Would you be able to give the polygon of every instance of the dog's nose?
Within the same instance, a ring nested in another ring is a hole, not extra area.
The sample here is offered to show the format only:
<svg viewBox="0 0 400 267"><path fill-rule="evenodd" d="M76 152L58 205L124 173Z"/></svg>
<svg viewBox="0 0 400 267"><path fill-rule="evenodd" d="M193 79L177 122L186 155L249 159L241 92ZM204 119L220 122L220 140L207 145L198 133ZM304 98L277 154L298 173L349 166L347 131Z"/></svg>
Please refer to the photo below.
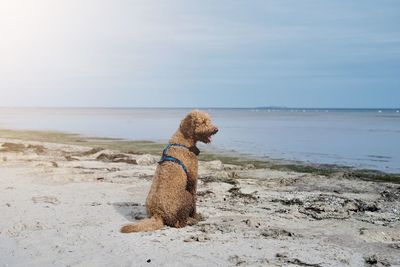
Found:
<svg viewBox="0 0 400 267"><path fill-rule="evenodd" d="M216 127L215 127L213 133L214 134L215 134L220 130Z"/></svg>

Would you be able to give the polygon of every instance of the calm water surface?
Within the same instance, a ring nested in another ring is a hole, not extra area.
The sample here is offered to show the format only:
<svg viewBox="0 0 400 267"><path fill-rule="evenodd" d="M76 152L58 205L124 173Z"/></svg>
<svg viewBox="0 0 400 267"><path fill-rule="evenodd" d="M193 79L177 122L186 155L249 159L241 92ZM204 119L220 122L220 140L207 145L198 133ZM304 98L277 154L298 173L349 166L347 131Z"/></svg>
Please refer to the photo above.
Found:
<svg viewBox="0 0 400 267"><path fill-rule="evenodd" d="M237 152L264 158L269 158L295 160L317 163L328 163L349 165L355 167L377 169L389 172L400 172L400 114L398 110L278 110L256 109L209 109L208 111L221 131L214 137L213 148ZM0 128L48 130L57 130L83 134L88 136L113 137L140 140L164 141L168 139L178 126L181 119L190 109L109 109L95 108L91 109L39 108L0 108Z"/></svg>

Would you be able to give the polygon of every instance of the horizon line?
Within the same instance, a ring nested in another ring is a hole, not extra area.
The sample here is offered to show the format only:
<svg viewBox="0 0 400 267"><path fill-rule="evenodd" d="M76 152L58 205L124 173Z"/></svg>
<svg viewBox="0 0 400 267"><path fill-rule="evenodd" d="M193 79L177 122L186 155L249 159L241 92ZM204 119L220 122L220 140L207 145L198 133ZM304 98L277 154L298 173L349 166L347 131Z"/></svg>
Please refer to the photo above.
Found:
<svg viewBox="0 0 400 267"><path fill-rule="evenodd" d="M400 107L301 107L271 106L258 106L236 107L226 107L222 106L216 107L185 106L173 107L169 106L160 106L124 106L1 106L0 104L0 108L35 108L39 109L43 108L54 109L259 109L282 110L321 110L382 110L399 110Z"/></svg>

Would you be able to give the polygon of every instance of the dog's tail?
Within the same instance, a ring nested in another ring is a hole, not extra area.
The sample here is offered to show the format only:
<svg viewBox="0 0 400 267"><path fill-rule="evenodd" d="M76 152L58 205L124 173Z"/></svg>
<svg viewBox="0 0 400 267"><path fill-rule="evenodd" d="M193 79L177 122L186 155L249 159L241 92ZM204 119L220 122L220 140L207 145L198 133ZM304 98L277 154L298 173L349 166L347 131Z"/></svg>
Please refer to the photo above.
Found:
<svg viewBox="0 0 400 267"><path fill-rule="evenodd" d="M146 232L158 230L162 228L164 224L162 218L158 217L150 217L152 218L148 218L140 220L137 224L132 224L123 226L120 231L123 233L142 232Z"/></svg>

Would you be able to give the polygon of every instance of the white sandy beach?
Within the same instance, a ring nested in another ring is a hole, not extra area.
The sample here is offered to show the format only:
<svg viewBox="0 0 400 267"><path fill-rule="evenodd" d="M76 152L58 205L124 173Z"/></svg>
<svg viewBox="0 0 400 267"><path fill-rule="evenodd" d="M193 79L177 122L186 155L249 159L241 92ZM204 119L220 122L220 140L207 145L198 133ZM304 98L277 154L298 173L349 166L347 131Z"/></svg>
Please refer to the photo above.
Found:
<svg viewBox="0 0 400 267"><path fill-rule="evenodd" d="M0 234L0 266L186 266L400 266L400 185L351 179L338 176L332 177L239 166L224 164L218 161L201 162L198 198L198 210L206 218L197 225L178 229L166 227L162 230L150 233L120 234L120 226L144 217L145 213L144 203L159 156L126 154L111 150L91 151L92 147L17 140L0 138Z"/></svg>

